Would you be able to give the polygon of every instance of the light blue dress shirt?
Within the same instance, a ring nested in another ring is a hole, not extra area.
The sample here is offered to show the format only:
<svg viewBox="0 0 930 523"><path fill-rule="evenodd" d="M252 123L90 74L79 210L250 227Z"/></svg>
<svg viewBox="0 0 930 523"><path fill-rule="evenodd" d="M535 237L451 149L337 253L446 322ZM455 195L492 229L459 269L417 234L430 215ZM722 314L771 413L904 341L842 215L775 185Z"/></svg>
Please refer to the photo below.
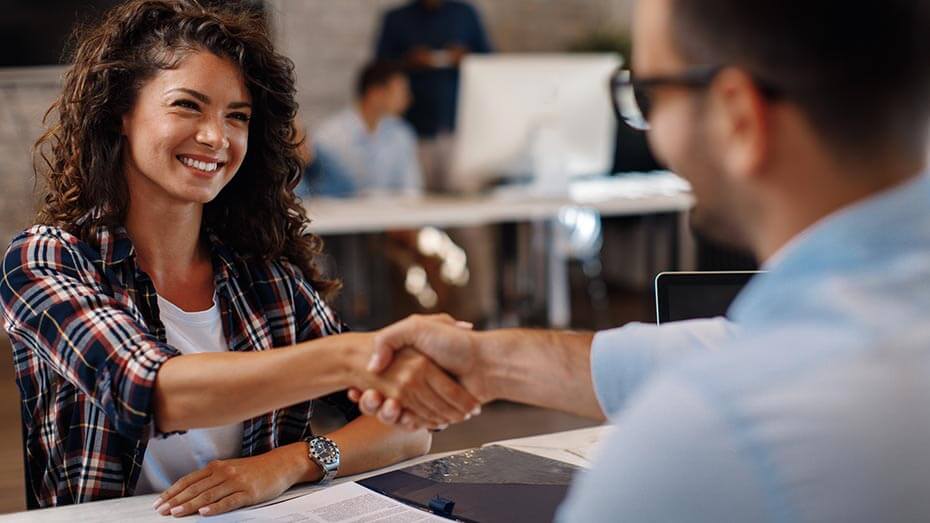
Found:
<svg viewBox="0 0 930 523"><path fill-rule="evenodd" d="M383 118L373 132L369 130L355 107L348 107L324 122L313 139L321 161L322 186L331 187L335 179L352 188L352 194L339 194L343 196L352 196L382 194L418 194L422 192L423 184L422 171L417 154L417 143L415 134L410 124L399 118L391 116Z"/></svg>
<svg viewBox="0 0 930 523"><path fill-rule="evenodd" d="M559 520L584 522L867 521L930 521L930 176L924 175L830 215L794 239L739 296L729 312L740 330L719 335L716 351L686 350L678 342L626 350L617 331L599 334L592 348L592 370L599 401L619 427L604 444L593 469L580 477L560 511Z"/></svg>

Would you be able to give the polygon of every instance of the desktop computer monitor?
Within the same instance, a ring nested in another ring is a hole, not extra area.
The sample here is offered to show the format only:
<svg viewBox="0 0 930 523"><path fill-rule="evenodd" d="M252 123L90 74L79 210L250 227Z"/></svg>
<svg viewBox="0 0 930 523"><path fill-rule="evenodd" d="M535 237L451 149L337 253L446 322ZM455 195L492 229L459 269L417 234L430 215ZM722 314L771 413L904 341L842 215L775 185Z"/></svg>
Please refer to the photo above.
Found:
<svg viewBox="0 0 930 523"><path fill-rule="evenodd" d="M610 100L609 78L622 61L617 54L567 54L563 55L499 54L467 56L461 67L457 130L450 172L450 188L461 190L478 190L501 181L526 181L547 192L566 191L569 180L576 177L608 174L612 166L616 123Z"/></svg>

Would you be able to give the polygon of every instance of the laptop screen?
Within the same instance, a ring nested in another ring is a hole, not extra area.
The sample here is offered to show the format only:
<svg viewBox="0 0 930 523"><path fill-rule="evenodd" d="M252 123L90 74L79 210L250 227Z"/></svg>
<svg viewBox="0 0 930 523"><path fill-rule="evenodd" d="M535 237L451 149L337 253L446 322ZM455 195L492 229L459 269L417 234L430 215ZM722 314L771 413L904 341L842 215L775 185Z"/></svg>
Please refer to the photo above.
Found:
<svg viewBox="0 0 930 523"><path fill-rule="evenodd" d="M743 288L760 271L729 271L727 272L665 272L658 275L655 282L657 320L659 324L675 321L725 316L730 305Z"/></svg>

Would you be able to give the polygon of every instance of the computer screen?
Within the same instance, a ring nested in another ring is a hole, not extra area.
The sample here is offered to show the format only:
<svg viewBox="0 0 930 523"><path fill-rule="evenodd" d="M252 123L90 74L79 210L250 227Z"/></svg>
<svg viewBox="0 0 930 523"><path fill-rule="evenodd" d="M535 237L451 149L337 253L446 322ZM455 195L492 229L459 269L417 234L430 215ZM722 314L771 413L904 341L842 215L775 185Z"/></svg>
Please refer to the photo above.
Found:
<svg viewBox="0 0 930 523"><path fill-rule="evenodd" d="M609 78L622 61L618 54L522 54L470 55L462 63L455 145L452 156L450 183L451 189L470 191L483 189L498 182L518 180L541 186L567 189L569 180L576 177L608 174L612 168L616 122L610 99Z"/></svg>
<svg viewBox="0 0 930 523"><path fill-rule="evenodd" d="M655 282L657 320L659 324L684 320L725 316L731 304L744 287L760 271L727 271L725 272L666 272L658 275Z"/></svg>

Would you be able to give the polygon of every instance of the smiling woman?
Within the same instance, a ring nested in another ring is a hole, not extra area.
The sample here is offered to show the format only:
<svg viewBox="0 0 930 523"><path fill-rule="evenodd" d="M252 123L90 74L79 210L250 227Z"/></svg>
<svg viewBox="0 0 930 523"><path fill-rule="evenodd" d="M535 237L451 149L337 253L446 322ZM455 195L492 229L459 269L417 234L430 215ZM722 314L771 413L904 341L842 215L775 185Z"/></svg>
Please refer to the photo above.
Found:
<svg viewBox="0 0 930 523"><path fill-rule="evenodd" d="M435 427L463 419L478 402L424 357L410 351L382 378L365 369L375 333L349 334L323 299L337 289L313 265L321 247L319 239L304 232L308 221L293 192L302 166L296 138L293 63L273 50L260 19L187 0L131 0L111 10L100 24L79 33L62 95L49 111L56 123L37 141L46 192L36 225L15 237L4 259L0 293L4 325L12 342L26 437L27 491L33 506L52 506L146 493L161 493L154 508L164 515L213 514L273 498L297 482L321 480L383 466L427 451L430 439L427 431L405 432L358 415L343 391L350 386L378 389L387 396L449 407L441 413L420 409L421 425ZM332 401L347 415L348 424L324 437L312 434L310 420L315 397Z"/></svg>

